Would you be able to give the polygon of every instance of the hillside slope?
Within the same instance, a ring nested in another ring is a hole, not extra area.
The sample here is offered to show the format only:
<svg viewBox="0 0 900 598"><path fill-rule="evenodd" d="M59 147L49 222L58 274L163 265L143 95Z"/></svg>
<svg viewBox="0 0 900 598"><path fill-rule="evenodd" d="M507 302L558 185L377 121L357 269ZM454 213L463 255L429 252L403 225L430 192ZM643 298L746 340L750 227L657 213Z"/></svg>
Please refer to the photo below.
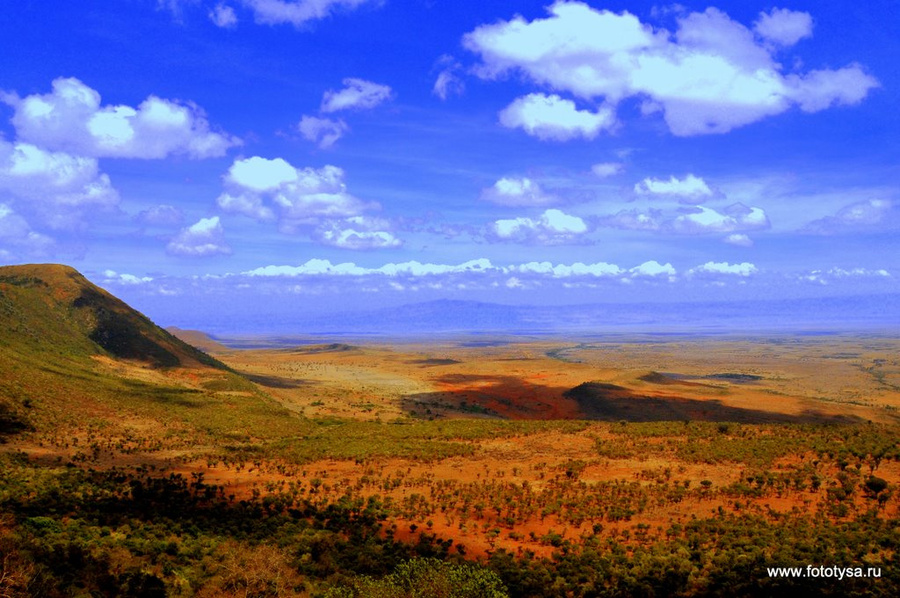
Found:
<svg viewBox="0 0 900 598"><path fill-rule="evenodd" d="M49 352L75 357L105 354L116 358L138 360L154 367L174 367L209 366L222 369L226 366L155 325L150 320L104 290L91 283L73 268L61 265L42 264L0 267L0 348L20 353Z"/></svg>
<svg viewBox="0 0 900 598"><path fill-rule="evenodd" d="M68 266L56 265L0 266L0 441L23 432L67 434L92 426L126 430L126 421L140 421L146 426L165 428L171 424L186 430L233 431L244 428L258 414L261 422L270 416L280 420L288 415L252 384L220 362L172 335Z"/></svg>

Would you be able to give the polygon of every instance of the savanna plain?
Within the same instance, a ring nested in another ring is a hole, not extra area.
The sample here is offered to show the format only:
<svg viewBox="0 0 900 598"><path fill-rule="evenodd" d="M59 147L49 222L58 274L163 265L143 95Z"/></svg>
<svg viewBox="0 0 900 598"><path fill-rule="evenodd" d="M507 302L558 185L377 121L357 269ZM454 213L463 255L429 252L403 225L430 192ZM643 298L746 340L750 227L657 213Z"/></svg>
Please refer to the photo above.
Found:
<svg viewBox="0 0 900 598"><path fill-rule="evenodd" d="M896 596L900 590L900 443L900 341L895 334L758 333L744 336L592 333L581 336L447 335L424 338L212 338L197 331L163 330L68 267L56 266L0 267L0 596L661 596L814 594ZM774 567L795 567L805 575L775 575Z"/></svg>

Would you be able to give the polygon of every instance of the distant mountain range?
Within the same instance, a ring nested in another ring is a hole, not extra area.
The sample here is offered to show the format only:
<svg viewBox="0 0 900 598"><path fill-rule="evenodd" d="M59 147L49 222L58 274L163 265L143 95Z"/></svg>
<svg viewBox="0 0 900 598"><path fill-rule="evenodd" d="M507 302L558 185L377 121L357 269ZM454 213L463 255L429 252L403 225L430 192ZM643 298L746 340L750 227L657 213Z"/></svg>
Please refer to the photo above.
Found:
<svg viewBox="0 0 900 598"><path fill-rule="evenodd" d="M483 333L591 335L612 332L715 334L765 332L825 332L860 331L871 332L900 330L900 294L856 297L719 302L613 304L596 304L561 306L517 306L471 301L441 300L373 310L309 316L299 313L259 320L239 331L247 333L290 335L370 335L374 336ZM229 328L243 325L234 321L205 328L213 333L228 334Z"/></svg>

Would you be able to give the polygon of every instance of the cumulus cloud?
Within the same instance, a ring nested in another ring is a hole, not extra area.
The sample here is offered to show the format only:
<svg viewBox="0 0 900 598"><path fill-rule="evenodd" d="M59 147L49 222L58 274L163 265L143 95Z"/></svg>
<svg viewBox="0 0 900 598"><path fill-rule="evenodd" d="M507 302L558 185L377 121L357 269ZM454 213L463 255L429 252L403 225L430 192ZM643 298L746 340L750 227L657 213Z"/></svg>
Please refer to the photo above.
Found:
<svg viewBox="0 0 900 598"><path fill-rule="evenodd" d="M231 250L224 240L224 231L218 216L209 218L202 218L194 224L181 230L167 245L167 250L171 255L194 257L206 257L221 254L230 254Z"/></svg>
<svg viewBox="0 0 900 598"><path fill-rule="evenodd" d="M688 174L683 180L672 176L667 180L651 178L646 178L634 186L634 192L639 195L648 196L662 196L677 197L688 203L700 203L715 195L703 179L692 174Z"/></svg>
<svg viewBox="0 0 900 598"><path fill-rule="evenodd" d="M131 286L145 284L153 281L153 277L140 277L135 275L124 273L117 273L116 271L107 269L103 273L103 284L114 284Z"/></svg>
<svg viewBox="0 0 900 598"><path fill-rule="evenodd" d="M322 149L329 148L349 130L349 126L341 119L336 120L304 115L301 119L298 125L298 129L304 138L315 143Z"/></svg>
<svg viewBox="0 0 900 598"><path fill-rule="evenodd" d="M600 178L606 178L617 175L624 171L624 164L617 162L605 162L603 163L599 163L592 165L591 170L593 174Z"/></svg>
<svg viewBox="0 0 900 598"><path fill-rule="evenodd" d="M398 247L402 245L402 241L390 231L391 225L386 219L357 216L336 221L328 221L319 226L313 236L324 244L346 249L363 250L380 249Z"/></svg>
<svg viewBox="0 0 900 598"><path fill-rule="evenodd" d="M810 15L777 9L760 15L753 31L716 8L680 15L675 32L652 28L627 11L620 13L595 9L582 2L558 0L547 8L550 16L529 21L520 16L479 27L463 37L463 46L482 58L474 73L483 79L495 79L517 72L536 84L559 93L564 92L588 102L604 103L603 125L592 128L593 135L615 122L614 108L627 97L644 101L644 114L660 112L672 133L681 136L722 133L786 111L795 105L811 113L836 105L852 105L861 101L879 83L856 63L836 70L826 69L786 74L774 53L811 33ZM525 117L511 118L546 96L531 94L531 102L516 101L517 110L511 111L507 126L526 126ZM557 110L571 122L575 112L574 104ZM570 139L577 135L551 135L544 132L543 139ZM587 120L589 112L578 118Z"/></svg>
<svg viewBox="0 0 900 598"><path fill-rule="evenodd" d="M323 113L329 113L346 110L370 109L391 98L392 89L388 86L356 78L346 78L342 81L345 87L338 91L325 91L320 109Z"/></svg>
<svg viewBox="0 0 900 598"><path fill-rule="evenodd" d="M643 263L638 266L631 268L629 271L632 277L639 277L652 278L665 277L672 281L677 273L676 269L669 263L661 264L655 260L651 260Z"/></svg>
<svg viewBox="0 0 900 598"><path fill-rule="evenodd" d="M392 234L385 231L360 231L352 229L326 230L319 235L320 241L325 244L347 249L362 250L398 247L403 243Z"/></svg>
<svg viewBox="0 0 900 598"><path fill-rule="evenodd" d="M7 260L38 257L48 254L54 245L54 241L49 237L34 231L27 221L6 204L0 202L0 259Z"/></svg>
<svg viewBox="0 0 900 598"><path fill-rule="evenodd" d="M177 226L183 223L184 219L184 213L177 207L165 204L161 204L142 211L135 218L138 223L149 226Z"/></svg>
<svg viewBox="0 0 900 598"><path fill-rule="evenodd" d="M871 199L852 203L838 210L834 215L815 220L806 225L801 231L806 233L826 235L840 234L846 232L875 232L900 226L900 214L892 201L878 199Z"/></svg>
<svg viewBox="0 0 900 598"><path fill-rule="evenodd" d="M350 218L361 215L366 211L378 208L377 204L364 202L349 194L344 183L344 171L339 167L328 165L321 168L297 168L281 158L269 159L255 156L250 158L235 160L224 179L226 189L217 199L218 206L225 212L241 214L262 221L277 220L280 231L291 234L303 228L310 229L322 224L323 219ZM341 239L340 233L327 237L332 245ZM355 235L360 238L368 237L374 245L381 236ZM360 233L369 233L378 231L362 230L358 228L344 227Z"/></svg>
<svg viewBox="0 0 900 598"><path fill-rule="evenodd" d="M597 223L602 226L628 230L638 230L662 233L690 235L720 233L737 233L731 241L737 244L745 244L748 239L744 239L740 232L767 230L771 225L765 211L757 207L750 207L737 203L726 208L723 212L707 207L698 205L682 209L678 215L672 214L659 209L653 209L642 211L636 209L624 210L612 215L598 218Z"/></svg>
<svg viewBox="0 0 900 598"><path fill-rule="evenodd" d="M783 46L790 46L796 44L799 40L812 35L813 24L811 15L804 12L793 11L786 9L773 8L769 13L761 12L759 18L754 24L753 30L762 38Z"/></svg>
<svg viewBox="0 0 900 598"><path fill-rule="evenodd" d="M242 0L243 4L250 8L257 23L274 25L279 24L290 24L298 27L311 21L323 19L331 15L337 10L349 10L369 2L373 2L377 0Z"/></svg>
<svg viewBox="0 0 900 598"><path fill-rule="evenodd" d="M216 201L219 208L225 212L244 215L259 221L267 221L275 219L274 211L267 206L263 205L263 199L261 195L252 192L238 193L233 193L224 192L218 196Z"/></svg>
<svg viewBox="0 0 900 598"><path fill-rule="evenodd" d="M752 239L748 235L740 233L737 233L729 235L723 239L724 242L733 245L743 247L752 247L754 243Z"/></svg>
<svg viewBox="0 0 900 598"><path fill-rule="evenodd" d="M451 56L445 54L438 60L437 65L440 69L431 92L442 100L446 100L451 95L461 95L465 89L464 83L457 73L462 69L462 65Z"/></svg>
<svg viewBox="0 0 900 598"><path fill-rule="evenodd" d="M688 270L687 275L701 277L735 276L747 278L757 273L758 269L753 263L745 262L738 264L730 264L726 262L713 262L711 261L704 264Z"/></svg>
<svg viewBox="0 0 900 598"><path fill-rule="evenodd" d="M601 131L611 129L615 124L615 118L612 110L603 106L595 112L577 109L574 102L554 94L532 93L517 99L499 113L500 124L508 128L521 128L528 134L543 140L566 141L579 137L594 139Z"/></svg>
<svg viewBox="0 0 900 598"><path fill-rule="evenodd" d="M367 268L359 266L351 262L338 264L332 264L329 260L319 259L311 259L299 266L266 266L241 273L248 276L286 277L331 275L340 276L363 276L380 275L389 277L406 276L415 277L467 273L485 273L498 271L487 258L479 258L456 265L449 265L426 263L411 261L400 263L389 263L377 268Z"/></svg>
<svg viewBox="0 0 900 598"><path fill-rule="evenodd" d="M228 149L241 143L236 137L212 131L204 112L194 104L162 99L151 95L136 108L124 105L101 105L101 94L74 78L58 78L52 82L52 92L42 95L36 94L21 98L11 94L4 95L4 101L15 109L12 121L20 141L38 146L46 150L93 158L104 157L157 159L178 153L197 159L222 156Z"/></svg>
<svg viewBox="0 0 900 598"><path fill-rule="evenodd" d="M893 278L890 272L885 269L872 269L859 267L847 269L835 267L827 270L821 270L817 269L798 276L800 281L826 285L844 279L860 279L885 280Z"/></svg>
<svg viewBox="0 0 900 598"><path fill-rule="evenodd" d="M59 229L77 227L87 210L108 209L119 204L119 194L112 186L108 175L101 173L96 159L74 156L61 152L47 151L29 143L8 143L0 139L0 190L20 200L24 200L34 214L53 228Z"/></svg>
<svg viewBox="0 0 900 598"><path fill-rule="evenodd" d="M492 186L483 190L481 194L481 199L500 205L517 207L528 206L542 206L552 203L557 200L554 196L546 194L537 183L526 177L519 178L503 177Z"/></svg>
<svg viewBox="0 0 900 598"><path fill-rule="evenodd" d="M770 223L766 214L761 208L744 206L743 204L734 204L721 213L713 209L702 206L695 206L695 211L676 217L671 223L671 231L684 234L727 233L738 231L763 230L770 228Z"/></svg>
<svg viewBox="0 0 900 598"><path fill-rule="evenodd" d="M439 264L411 261L400 263L388 263L379 267L367 268L351 262L336 264L324 259L311 259L299 266L271 265L243 272L240 276L273 278L324 277L354 278L359 277L393 279L433 279L465 277L469 280L481 280L484 285L505 284L513 278L519 282L549 280L583 281L587 282L600 280L617 281L639 278L653 279L662 277L673 278L677 271L669 264L660 264L655 261L649 261L630 269L623 269L617 265L604 262L590 263L554 264L550 262L530 262L503 266L494 264L486 258L478 258L458 264Z"/></svg>
<svg viewBox="0 0 900 598"><path fill-rule="evenodd" d="M238 24L238 19L233 8L224 4L219 4L209 11L209 17L212 22L219 27L224 28L233 28Z"/></svg>
<svg viewBox="0 0 900 598"><path fill-rule="evenodd" d="M577 237L589 231L587 225L580 217L567 214L557 209L548 209L537 219L520 217L512 219L503 219L495 221L489 228L488 237L494 240L541 244L561 244L575 241Z"/></svg>
<svg viewBox="0 0 900 598"><path fill-rule="evenodd" d="M833 268L827 271L829 275L840 278L853 277L871 277L890 278L891 274L886 269L870 269L857 267L849 269Z"/></svg>
<svg viewBox="0 0 900 598"><path fill-rule="evenodd" d="M524 264L509 266L507 270L524 274L535 274L557 278L590 277L614 277L626 272L616 265L603 262L588 264L577 262L570 265L560 264L555 265L549 262L529 262Z"/></svg>
<svg viewBox="0 0 900 598"><path fill-rule="evenodd" d="M297 170L282 158L270 159L255 156L247 159L236 159L226 175L226 181L250 191L258 192L271 191L277 189L283 185L297 181L299 177Z"/></svg>
<svg viewBox="0 0 900 598"><path fill-rule="evenodd" d="M656 232L666 229L668 224L661 210L654 209L644 212L634 209L629 210L622 210L615 214L599 218L598 223L603 226L627 230L651 231Z"/></svg>

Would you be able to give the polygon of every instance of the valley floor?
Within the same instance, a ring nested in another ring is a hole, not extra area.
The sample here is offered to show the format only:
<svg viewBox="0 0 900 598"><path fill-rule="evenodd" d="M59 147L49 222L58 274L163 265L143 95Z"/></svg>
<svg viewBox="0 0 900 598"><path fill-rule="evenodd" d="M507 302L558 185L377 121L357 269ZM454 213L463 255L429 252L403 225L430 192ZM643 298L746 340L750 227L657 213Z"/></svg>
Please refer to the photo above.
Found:
<svg viewBox="0 0 900 598"><path fill-rule="evenodd" d="M410 558L435 556L445 563L475 562L497 576L512 596L682 595L775 593L804 587L831 594L891 595L900 585L900 451L897 415L900 404L900 340L886 337L823 336L740 339L642 338L565 342L549 340L491 339L390 344L336 343L218 351L214 355L247 379L189 369L160 370L118 360L94 359L92 369L141 388L161 388L151 401L117 418L120 393L98 398L88 418L56 416L58 424L11 436L3 447L7 466L0 483L0 546L17 546L57 589L67 584L50 574L48 542L105 554L121 589L125 571L149 574L175 595L236 595L263 587L256 595L367 595L364 589ZM878 566L884 575L839 586L769 577L767 566ZM25 587L3 574L28 576L28 564L8 557L0 574L0 589ZM96 512L66 493L74 486L80 496L105 496L116 508ZM159 550L127 539L132 532L168 543ZM159 506L176 496L181 513ZM282 579L278 588L251 577ZM242 555L243 561L228 561L227 550ZM354 545L367 556L348 556ZM252 560L262 550L266 563Z"/></svg>

